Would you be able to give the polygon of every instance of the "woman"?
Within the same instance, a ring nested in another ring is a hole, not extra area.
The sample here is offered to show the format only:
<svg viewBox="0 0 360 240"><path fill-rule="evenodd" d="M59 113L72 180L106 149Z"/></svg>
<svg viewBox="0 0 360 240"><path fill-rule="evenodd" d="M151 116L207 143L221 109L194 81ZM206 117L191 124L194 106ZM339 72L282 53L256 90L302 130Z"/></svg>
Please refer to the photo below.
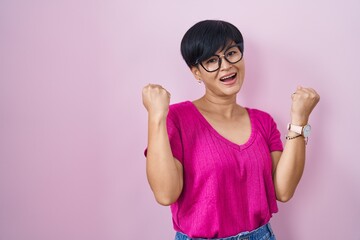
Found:
<svg viewBox="0 0 360 240"><path fill-rule="evenodd" d="M245 74L243 37L238 29L228 22L211 20L206 20L196 24L187 31L181 42L181 54L196 79L205 85L205 95L193 102L187 101L170 105L170 93L159 85L151 84L145 86L142 93L143 103L148 112L148 147L146 151L148 181L156 199L161 205L171 205L173 223L177 239L275 239L269 223L272 214L278 211L276 200L287 202L293 195L302 175L305 159L305 147L310 130L308 123L310 114L320 99L316 91L310 88L298 87L292 95L291 118L284 148L280 139L280 134L275 123L270 115L260 110L243 107L237 103L237 96L243 83Z"/></svg>

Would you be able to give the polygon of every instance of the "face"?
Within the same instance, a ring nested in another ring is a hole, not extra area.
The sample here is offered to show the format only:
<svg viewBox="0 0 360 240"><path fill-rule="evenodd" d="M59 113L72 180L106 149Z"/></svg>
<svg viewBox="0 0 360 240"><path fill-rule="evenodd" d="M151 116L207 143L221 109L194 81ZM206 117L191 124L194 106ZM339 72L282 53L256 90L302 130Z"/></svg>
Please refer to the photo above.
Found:
<svg viewBox="0 0 360 240"><path fill-rule="evenodd" d="M245 66L243 57L240 61L235 63L231 63L225 59L225 55L229 60L237 52L233 52L231 47L236 43L232 42L222 50L217 51L215 54L221 57L221 65L219 69L213 72L209 72L204 69L208 64L212 64L213 60L218 58L211 57L202 62L203 64L192 68L192 72L197 80L202 80L206 88L206 93L216 97L226 97L235 96L240 90L244 79L245 71Z"/></svg>

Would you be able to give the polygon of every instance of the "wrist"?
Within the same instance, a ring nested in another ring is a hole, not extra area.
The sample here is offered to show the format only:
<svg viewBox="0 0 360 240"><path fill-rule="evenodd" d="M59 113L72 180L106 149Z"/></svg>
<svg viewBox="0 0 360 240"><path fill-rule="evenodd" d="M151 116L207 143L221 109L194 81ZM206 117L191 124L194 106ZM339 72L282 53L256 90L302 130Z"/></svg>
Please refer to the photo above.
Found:
<svg viewBox="0 0 360 240"><path fill-rule="evenodd" d="M299 126L303 126L308 124L308 118L291 118L291 124Z"/></svg>
<svg viewBox="0 0 360 240"><path fill-rule="evenodd" d="M289 130L287 134L287 136L292 137L299 135L302 135L293 131Z"/></svg>
<svg viewBox="0 0 360 240"><path fill-rule="evenodd" d="M167 114L150 114L149 113L148 118L149 123L153 123L155 124L163 122L167 121L166 120Z"/></svg>
<svg viewBox="0 0 360 240"><path fill-rule="evenodd" d="M308 124L309 117L303 114L298 114L292 113L291 116L291 124L297 125L299 126L303 126L307 124Z"/></svg>
<svg viewBox="0 0 360 240"><path fill-rule="evenodd" d="M311 130L311 126L309 124L303 125L299 125L291 124L289 123L287 127L288 130L292 132L296 133L300 135L303 135L306 139L310 134Z"/></svg>

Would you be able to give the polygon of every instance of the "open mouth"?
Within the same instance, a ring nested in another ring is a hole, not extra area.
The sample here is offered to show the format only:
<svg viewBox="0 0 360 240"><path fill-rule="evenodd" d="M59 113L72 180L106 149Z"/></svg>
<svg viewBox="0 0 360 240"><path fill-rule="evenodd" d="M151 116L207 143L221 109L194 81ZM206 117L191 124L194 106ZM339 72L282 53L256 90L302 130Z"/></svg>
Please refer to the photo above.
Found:
<svg viewBox="0 0 360 240"><path fill-rule="evenodd" d="M237 74L236 73L220 78L220 81L224 82L228 82L232 81L236 78Z"/></svg>

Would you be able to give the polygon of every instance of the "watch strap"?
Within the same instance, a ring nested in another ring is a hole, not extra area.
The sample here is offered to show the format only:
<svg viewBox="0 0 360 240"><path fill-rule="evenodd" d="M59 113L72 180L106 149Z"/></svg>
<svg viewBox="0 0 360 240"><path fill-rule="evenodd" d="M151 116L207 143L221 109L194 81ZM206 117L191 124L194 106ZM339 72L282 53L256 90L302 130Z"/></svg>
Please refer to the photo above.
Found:
<svg viewBox="0 0 360 240"><path fill-rule="evenodd" d="M288 126L287 130L288 129L290 131L300 134L302 134L303 126L300 126L289 123Z"/></svg>

